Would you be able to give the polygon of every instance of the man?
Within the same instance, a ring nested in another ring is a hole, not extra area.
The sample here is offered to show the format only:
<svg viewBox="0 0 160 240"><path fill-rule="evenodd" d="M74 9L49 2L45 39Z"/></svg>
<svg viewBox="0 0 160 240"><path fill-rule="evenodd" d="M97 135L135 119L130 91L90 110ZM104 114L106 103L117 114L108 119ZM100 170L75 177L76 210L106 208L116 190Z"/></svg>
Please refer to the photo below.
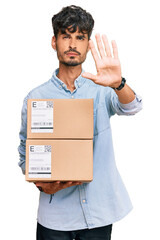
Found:
<svg viewBox="0 0 160 240"><path fill-rule="evenodd" d="M37 240L57 240L61 239L65 240L78 239L82 240L95 239L95 240L102 239L106 240L111 239L112 224L125 216L133 208L124 185L116 167L112 142L110 122L110 117L115 114L122 115L132 115L138 112L142 107L141 99L137 96L125 82L126 81L121 75L121 66L118 57L118 51L115 41L112 40L113 56L106 35L101 36L96 33L96 40L99 53L97 51L92 40L90 38L94 24L94 21L91 15L81 8L73 5L62 9L58 14L53 16L52 22L54 33L52 40L52 48L57 51L57 55L59 62L59 67L53 74L52 78L48 81L30 92L24 100L22 111L22 123L20 133L20 138L21 142L19 147L20 159L19 165L22 169L23 173L25 172L25 147L27 123L27 99L32 98L62 98L66 99L71 98L94 98L94 112L93 167L93 181L89 183L73 182L58 182L49 183L39 182L35 185L41 190L38 213L37 236ZM91 50L96 65L97 75L95 75L82 71L82 63L85 61L88 50Z"/></svg>

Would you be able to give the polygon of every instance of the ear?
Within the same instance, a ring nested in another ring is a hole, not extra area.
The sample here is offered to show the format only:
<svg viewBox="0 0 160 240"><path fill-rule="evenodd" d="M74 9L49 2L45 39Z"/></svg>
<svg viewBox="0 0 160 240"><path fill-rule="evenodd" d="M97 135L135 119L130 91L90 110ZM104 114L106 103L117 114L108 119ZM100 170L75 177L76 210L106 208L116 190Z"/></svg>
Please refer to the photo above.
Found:
<svg viewBox="0 0 160 240"><path fill-rule="evenodd" d="M53 49L56 50L56 39L54 35L52 38L51 44Z"/></svg>

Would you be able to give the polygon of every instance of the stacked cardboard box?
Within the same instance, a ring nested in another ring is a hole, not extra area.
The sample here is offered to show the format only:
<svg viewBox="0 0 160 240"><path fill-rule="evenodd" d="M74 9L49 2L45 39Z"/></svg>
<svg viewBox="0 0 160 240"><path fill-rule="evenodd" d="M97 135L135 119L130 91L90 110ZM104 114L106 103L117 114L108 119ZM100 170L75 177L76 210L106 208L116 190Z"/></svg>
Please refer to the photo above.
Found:
<svg viewBox="0 0 160 240"><path fill-rule="evenodd" d="M90 182L93 178L93 99L29 99L27 107L27 130L26 153L26 180L34 182L39 181L77 181Z"/></svg>

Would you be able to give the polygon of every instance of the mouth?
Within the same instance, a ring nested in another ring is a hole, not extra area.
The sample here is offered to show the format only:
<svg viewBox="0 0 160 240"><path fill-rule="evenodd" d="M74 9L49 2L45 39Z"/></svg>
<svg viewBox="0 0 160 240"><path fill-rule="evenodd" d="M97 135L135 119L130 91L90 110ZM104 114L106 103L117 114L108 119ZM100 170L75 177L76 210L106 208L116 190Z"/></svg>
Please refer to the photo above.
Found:
<svg viewBox="0 0 160 240"><path fill-rule="evenodd" d="M80 55L80 53L78 51L74 50L71 50L64 52L67 56L74 57Z"/></svg>
<svg viewBox="0 0 160 240"><path fill-rule="evenodd" d="M65 55L72 57L80 55L74 52L69 52Z"/></svg>

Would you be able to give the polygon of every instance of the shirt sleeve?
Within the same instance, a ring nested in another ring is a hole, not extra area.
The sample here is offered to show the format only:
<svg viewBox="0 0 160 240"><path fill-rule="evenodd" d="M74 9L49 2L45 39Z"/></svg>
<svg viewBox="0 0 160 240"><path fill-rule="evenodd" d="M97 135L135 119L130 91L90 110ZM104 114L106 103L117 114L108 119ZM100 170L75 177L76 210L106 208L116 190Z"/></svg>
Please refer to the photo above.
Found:
<svg viewBox="0 0 160 240"><path fill-rule="evenodd" d="M19 168L20 166L24 175L25 173L25 163L26 147L27 131L27 106L28 94L27 97L24 99L23 104L22 110L21 113L21 125L19 135L20 141L20 145L18 146L19 158L19 163L18 161Z"/></svg>
<svg viewBox="0 0 160 240"><path fill-rule="evenodd" d="M115 114L120 115L125 115L129 116L130 115L134 115L139 112L142 108L142 98L134 92L135 94L135 98L132 102L125 104L120 103L120 102L117 95L113 89L110 89L110 94L107 94L106 99L107 109L108 107L109 116L111 116ZM108 99L109 98L111 99Z"/></svg>

